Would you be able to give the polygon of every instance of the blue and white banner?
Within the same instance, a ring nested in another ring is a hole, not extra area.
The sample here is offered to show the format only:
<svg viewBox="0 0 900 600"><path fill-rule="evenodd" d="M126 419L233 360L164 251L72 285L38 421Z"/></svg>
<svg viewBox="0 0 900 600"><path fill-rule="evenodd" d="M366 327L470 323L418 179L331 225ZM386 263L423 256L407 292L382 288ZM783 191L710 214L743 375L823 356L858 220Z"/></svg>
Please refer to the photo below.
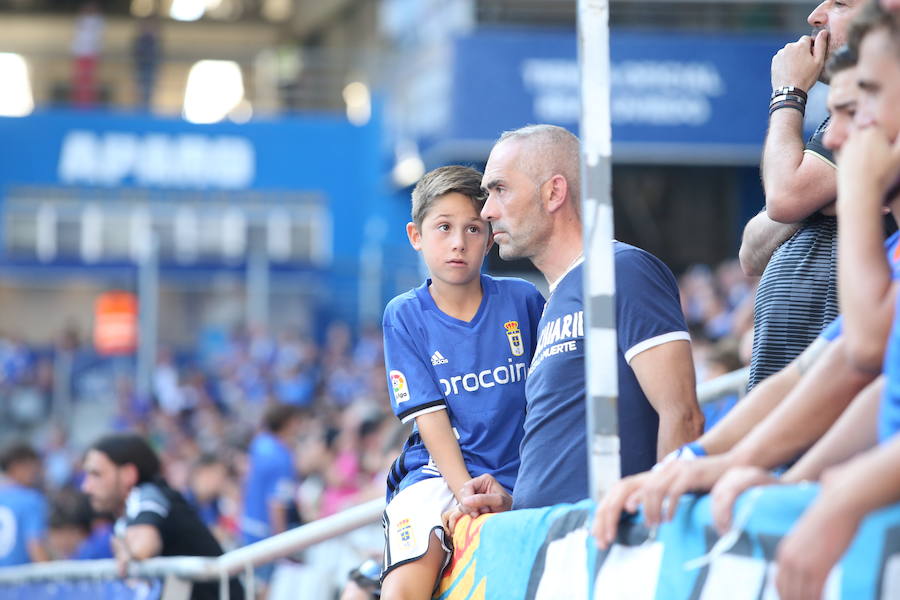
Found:
<svg viewBox="0 0 900 600"><path fill-rule="evenodd" d="M483 516L473 521L463 518L454 535L453 567L445 573L436 597L445 600L489 598L493 600L605 599L652 600L776 600L774 555L778 544L818 493L817 485L763 487L743 495L735 509L743 528L720 541L712 526L709 496L683 498L675 518L651 534L639 517L622 525L616 542L609 550L599 553L589 532L594 507L591 502ZM849 549L829 576L823 596L824 600L867 600L900 598L900 506L891 507L867 517Z"/></svg>
<svg viewBox="0 0 900 600"><path fill-rule="evenodd" d="M611 67L611 113L615 160L619 161L757 164L767 126L769 98L771 94L770 65L773 55L792 38L786 36L713 33L642 32L613 29L610 39ZM410 113L422 112L422 119L407 115L410 123L422 122L424 142L438 148L473 149L494 141L500 132L530 123L555 123L577 132L580 114L579 73L574 32L542 29L487 29L457 39L451 51L452 85L432 90L430 103L407 106ZM824 117L825 85L814 86L807 112L807 128L811 132ZM419 87L431 79L424 77L408 84ZM443 109L435 109L433 103L446 104Z"/></svg>

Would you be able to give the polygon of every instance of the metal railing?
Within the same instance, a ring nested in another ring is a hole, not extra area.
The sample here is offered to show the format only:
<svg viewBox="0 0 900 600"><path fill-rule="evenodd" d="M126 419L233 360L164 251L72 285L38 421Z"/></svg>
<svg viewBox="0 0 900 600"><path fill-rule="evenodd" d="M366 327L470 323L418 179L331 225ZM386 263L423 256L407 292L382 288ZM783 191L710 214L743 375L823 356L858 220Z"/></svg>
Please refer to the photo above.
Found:
<svg viewBox="0 0 900 600"><path fill-rule="evenodd" d="M128 577L165 579L165 600L188 600L193 581L220 581L220 599L229 600L228 578L244 572L247 598L253 598L255 593L254 568L294 554L312 546L380 520L384 507L384 500L379 498L249 545L228 552L218 557L159 557L128 564ZM109 559L89 561L61 561L0 568L0 586L58 580L113 579L120 577L116 561ZM743 368L697 386L698 401L703 404L734 394L743 395L750 368Z"/></svg>

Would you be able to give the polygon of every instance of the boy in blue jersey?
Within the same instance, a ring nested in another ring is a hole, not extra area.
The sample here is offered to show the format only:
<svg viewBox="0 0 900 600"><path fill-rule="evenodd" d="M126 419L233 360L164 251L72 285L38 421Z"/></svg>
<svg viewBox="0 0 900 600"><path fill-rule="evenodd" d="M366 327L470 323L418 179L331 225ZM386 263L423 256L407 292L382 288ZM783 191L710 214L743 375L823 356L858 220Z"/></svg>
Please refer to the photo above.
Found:
<svg viewBox="0 0 900 600"><path fill-rule="evenodd" d="M3 472L0 482L0 566L10 566L32 562L50 560L45 544L47 533L47 516L48 509L46 499L35 487L41 470L41 461L35 450L26 444L16 443L7 448L0 457L0 468Z"/></svg>
<svg viewBox="0 0 900 600"><path fill-rule="evenodd" d="M394 412L404 423L415 420L415 428L388 476L388 505L384 513L385 547L382 598L394 599L430 598L438 577L449 558L449 544L445 541L440 514L457 503L459 490L473 476L490 473L508 490L512 490L517 476L525 410L525 380L535 343L535 332L544 300L532 284L518 279L494 278L480 273L484 257L491 246L490 227L479 215L484 202L479 171L459 166L447 166L426 174L412 193L412 222L406 226L410 243L423 257L431 277L421 286L393 299L385 309L383 324L386 367Z"/></svg>

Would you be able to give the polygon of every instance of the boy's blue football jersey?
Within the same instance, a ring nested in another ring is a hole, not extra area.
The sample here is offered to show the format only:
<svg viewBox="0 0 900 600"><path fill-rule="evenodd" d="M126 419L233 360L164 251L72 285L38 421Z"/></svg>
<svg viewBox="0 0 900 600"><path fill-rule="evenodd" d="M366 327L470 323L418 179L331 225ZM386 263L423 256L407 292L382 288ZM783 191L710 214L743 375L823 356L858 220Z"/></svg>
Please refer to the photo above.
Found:
<svg viewBox="0 0 900 600"><path fill-rule="evenodd" d="M519 465L519 445L522 438L526 403L524 385L535 343L535 334L545 300L534 286L524 280L481 275L483 298L476 315L468 322L451 317L438 308L428 290L430 281L393 299L385 309L383 323L385 362L393 410L404 423L436 410L447 410L467 468L472 477L489 472L507 489L512 490ZM388 497L415 482L440 475L415 428L388 476Z"/></svg>

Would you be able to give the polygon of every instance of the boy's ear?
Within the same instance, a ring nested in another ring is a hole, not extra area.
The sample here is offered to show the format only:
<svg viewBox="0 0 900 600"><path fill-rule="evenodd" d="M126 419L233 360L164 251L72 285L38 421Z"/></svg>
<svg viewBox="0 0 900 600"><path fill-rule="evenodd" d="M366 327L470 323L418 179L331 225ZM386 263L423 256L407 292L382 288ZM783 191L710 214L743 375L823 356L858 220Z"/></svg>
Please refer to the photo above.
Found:
<svg viewBox="0 0 900 600"><path fill-rule="evenodd" d="M407 223L406 230L410 244L417 251L421 250L421 235L418 228L414 222Z"/></svg>
<svg viewBox="0 0 900 600"><path fill-rule="evenodd" d="M492 232L489 229L489 234L486 245L484 253L485 257L488 254L494 243Z"/></svg>

